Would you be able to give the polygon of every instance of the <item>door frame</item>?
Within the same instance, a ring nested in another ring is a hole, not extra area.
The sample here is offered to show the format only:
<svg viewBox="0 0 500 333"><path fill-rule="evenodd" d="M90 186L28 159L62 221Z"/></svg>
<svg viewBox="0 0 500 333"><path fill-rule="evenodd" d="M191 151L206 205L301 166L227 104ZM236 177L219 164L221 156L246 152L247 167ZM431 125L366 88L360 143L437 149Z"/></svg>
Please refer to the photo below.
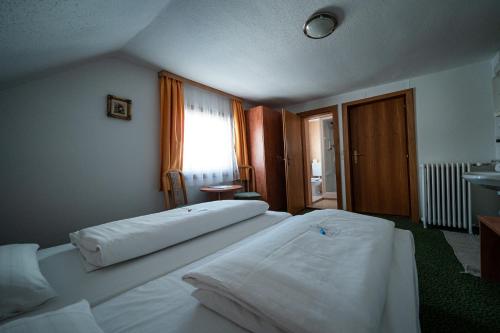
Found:
<svg viewBox="0 0 500 333"><path fill-rule="evenodd" d="M344 154L345 185L346 193L346 210L352 211L352 195L351 170L350 131L349 133L349 109L354 106L380 101L396 97L404 97L405 101L406 125L407 138L408 160L409 189L410 195L410 218L415 223L419 223L419 212L418 174L416 146L416 132L415 121L414 98L414 89L408 89L399 91L372 97L353 101L342 104L342 118L343 132Z"/></svg>
<svg viewBox="0 0 500 333"><path fill-rule="evenodd" d="M334 144L336 148L335 153L336 184L337 186L337 209L342 209L343 205L342 194L342 185L340 157L340 141L339 134L340 128L337 105L330 106L303 112L297 114L301 117L302 125L303 161L304 175L305 203L308 208L312 203L309 195L311 192L311 186L310 181L311 175L309 163L309 142L307 122L310 118L321 116L332 116L333 126L333 134Z"/></svg>

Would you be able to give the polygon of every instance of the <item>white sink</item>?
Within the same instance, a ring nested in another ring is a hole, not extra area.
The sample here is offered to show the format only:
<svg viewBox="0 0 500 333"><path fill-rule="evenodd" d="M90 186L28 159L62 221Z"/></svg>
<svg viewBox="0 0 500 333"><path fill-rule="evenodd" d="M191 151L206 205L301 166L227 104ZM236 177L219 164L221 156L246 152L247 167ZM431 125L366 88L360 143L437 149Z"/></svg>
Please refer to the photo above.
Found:
<svg viewBox="0 0 500 333"><path fill-rule="evenodd" d="M470 172L464 173L463 178L470 183L479 185L496 191L500 191L500 172L495 172Z"/></svg>

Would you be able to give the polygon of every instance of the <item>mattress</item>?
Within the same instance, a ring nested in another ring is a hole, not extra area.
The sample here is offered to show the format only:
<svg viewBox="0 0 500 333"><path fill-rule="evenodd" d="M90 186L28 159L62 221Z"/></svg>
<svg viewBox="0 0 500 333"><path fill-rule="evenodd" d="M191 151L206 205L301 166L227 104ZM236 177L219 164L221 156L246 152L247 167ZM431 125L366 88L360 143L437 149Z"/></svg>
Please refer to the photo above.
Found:
<svg viewBox="0 0 500 333"><path fill-rule="evenodd" d="M151 254L107 267L96 271L86 272L77 249L72 244L67 244L40 250L38 254L40 269L56 292L59 295L35 310L22 316L28 316L53 310L76 302L82 299L88 300L91 306L101 303L119 294L166 274L228 246L271 226L289 217L290 213L267 211L266 213L195 238ZM22 317L17 315L16 319Z"/></svg>
<svg viewBox="0 0 500 333"><path fill-rule="evenodd" d="M202 332L215 332L240 333L248 332L201 305L191 294L195 289L180 279L186 272L207 262L259 236L258 233L232 246L223 249L213 254L122 294L93 308L93 312L97 322L106 333L131 332L164 332L175 333ZM418 308L418 292L413 240L412 234L408 231L397 229L394 236L394 254L389 280L389 289L382 322L382 332L420 332Z"/></svg>

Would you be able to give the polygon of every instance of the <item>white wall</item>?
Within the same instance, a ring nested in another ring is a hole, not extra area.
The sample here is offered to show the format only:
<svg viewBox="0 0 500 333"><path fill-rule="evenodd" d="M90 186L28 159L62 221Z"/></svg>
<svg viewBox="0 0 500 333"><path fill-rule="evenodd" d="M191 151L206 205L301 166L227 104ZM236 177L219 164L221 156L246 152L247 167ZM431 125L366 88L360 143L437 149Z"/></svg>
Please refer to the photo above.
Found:
<svg viewBox="0 0 500 333"><path fill-rule="evenodd" d="M35 81L0 92L0 185L0 218L1 224L0 243L17 242L37 242L44 246L68 242L68 233L77 229L110 221L160 211L163 207L162 194L158 191L159 177L159 145L158 84L156 71L115 58L108 57L85 64L47 78ZM106 94L121 96L132 100L132 121L125 121L106 117Z"/></svg>
<svg viewBox="0 0 500 333"><path fill-rule="evenodd" d="M494 115L491 82L491 61L485 61L458 68L417 77L321 99L297 105L288 106L287 109L293 112L300 112L337 104L339 111L339 116L341 120L341 104L346 102L410 88L415 88L415 99L417 134L417 151L419 163L438 161L489 161L495 158ZM343 152L341 148L342 166L342 174L344 173L343 166ZM345 183L342 188L345 194ZM341 147L343 144L341 135Z"/></svg>
<svg viewBox="0 0 500 333"><path fill-rule="evenodd" d="M490 67L488 61L453 70L419 77L410 81L411 87L415 87L416 97L417 130L419 162L435 161L489 161L495 157L494 114L492 96Z"/></svg>

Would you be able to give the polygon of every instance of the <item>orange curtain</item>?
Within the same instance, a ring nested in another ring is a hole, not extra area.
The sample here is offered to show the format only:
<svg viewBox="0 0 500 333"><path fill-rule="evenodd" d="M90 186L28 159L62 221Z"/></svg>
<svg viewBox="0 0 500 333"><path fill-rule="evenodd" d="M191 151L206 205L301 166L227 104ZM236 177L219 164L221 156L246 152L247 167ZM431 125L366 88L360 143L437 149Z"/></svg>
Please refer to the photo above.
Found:
<svg viewBox="0 0 500 333"><path fill-rule="evenodd" d="M248 151L247 144L246 126L244 110L241 101L234 99L232 101L232 106L234 126L235 150L238 167L239 166L249 165ZM248 178L245 171L245 174L239 176L244 180Z"/></svg>
<svg viewBox="0 0 500 333"><path fill-rule="evenodd" d="M183 85L182 81L167 77L160 77L160 103L161 125L161 139L160 143L161 155L161 171L160 180L165 171L172 169L182 170L183 162L184 123L184 102Z"/></svg>

